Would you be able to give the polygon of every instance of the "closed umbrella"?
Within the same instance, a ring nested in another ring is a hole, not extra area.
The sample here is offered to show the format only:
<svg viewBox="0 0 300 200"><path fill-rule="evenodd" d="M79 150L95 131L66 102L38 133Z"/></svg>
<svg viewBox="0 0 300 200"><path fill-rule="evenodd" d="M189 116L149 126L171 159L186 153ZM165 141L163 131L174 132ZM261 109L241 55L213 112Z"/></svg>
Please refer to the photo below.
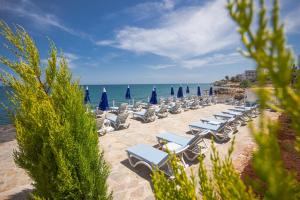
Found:
<svg viewBox="0 0 300 200"><path fill-rule="evenodd" d="M197 96L201 96L201 91L200 86L198 86L197 91Z"/></svg>
<svg viewBox="0 0 300 200"><path fill-rule="evenodd" d="M209 92L209 96L213 96L213 89L214 88L210 87Z"/></svg>
<svg viewBox="0 0 300 200"><path fill-rule="evenodd" d="M183 90L181 86L180 86L177 93L177 98L183 98Z"/></svg>
<svg viewBox="0 0 300 200"><path fill-rule="evenodd" d="M89 90L87 85L85 92L84 100L84 104L90 103Z"/></svg>
<svg viewBox="0 0 300 200"><path fill-rule="evenodd" d="M109 109L108 99L107 95L106 90L104 87L103 90L101 100L99 104L99 106L100 110L105 111Z"/></svg>
<svg viewBox="0 0 300 200"><path fill-rule="evenodd" d="M130 89L129 85L128 85L125 96L125 100L126 99L130 100L131 98Z"/></svg>
<svg viewBox="0 0 300 200"><path fill-rule="evenodd" d="M172 86L171 89L171 96L174 96L174 90Z"/></svg>
<svg viewBox="0 0 300 200"><path fill-rule="evenodd" d="M154 87L152 91L152 93L151 98L149 102L152 104L157 104L157 97L156 88Z"/></svg>
<svg viewBox="0 0 300 200"><path fill-rule="evenodd" d="M190 93L189 86L187 86L186 90L186 94L189 94Z"/></svg>

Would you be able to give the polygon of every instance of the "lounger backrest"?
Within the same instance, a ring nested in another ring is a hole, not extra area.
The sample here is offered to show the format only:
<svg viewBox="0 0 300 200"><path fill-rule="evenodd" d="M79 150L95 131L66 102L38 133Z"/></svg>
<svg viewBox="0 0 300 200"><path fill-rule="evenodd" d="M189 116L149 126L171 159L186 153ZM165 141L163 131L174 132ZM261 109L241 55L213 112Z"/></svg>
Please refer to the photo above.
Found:
<svg viewBox="0 0 300 200"><path fill-rule="evenodd" d="M152 117L155 113L155 109L153 108L148 108L145 114L146 119L147 118Z"/></svg>
<svg viewBox="0 0 300 200"><path fill-rule="evenodd" d="M201 136L200 135L196 135L192 138L191 139L188 143L188 145L192 147L196 145L201 139Z"/></svg>
<svg viewBox="0 0 300 200"><path fill-rule="evenodd" d="M162 104L158 112L159 113L163 113L167 112L167 106L163 104Z"/></svg>
<svg viewBox="0 0 300 200"><path fill-rule="evenodd" d="M97 118L96 121L96 125L97 129L101 129L103 125L105 118Z"/></svg>
<svg viewBox="0 0 300 200"><path fill-rule="evenodd" d="M119 113L123 113L127 108L127 104L126 103L122 103L119 108Z"/></svg>
<svg viewBox="0 0 300 200"><path fill-rule="evenodd" d="M123 113L122 113L118 115L116 120L118 124L124 124L126 121L129 115L129 113L125 113L127 112Z"/></svg>

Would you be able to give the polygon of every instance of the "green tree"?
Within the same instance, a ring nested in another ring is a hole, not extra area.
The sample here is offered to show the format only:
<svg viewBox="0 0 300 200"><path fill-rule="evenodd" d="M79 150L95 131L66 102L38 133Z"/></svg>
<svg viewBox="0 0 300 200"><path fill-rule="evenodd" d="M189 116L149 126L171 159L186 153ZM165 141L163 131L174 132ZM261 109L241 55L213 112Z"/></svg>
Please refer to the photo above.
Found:
<svg viewBox="0 0 300 200"><path fill-rule="evenodd" d="M248 80L244 80L240 83L240 87L243 88L249 88L251 86L251 82Z"/></svg>
<svg viewBox="0 0 300 200"><path fill-rule="evenodd" d="M241 36L245 49L242 53L256 62L258 77L258 92L261 114L258 129L251 124L250 125L253 135L258 148L254 153L252 163L254 169L260 181L255 181L250 185L245 186L233 168L230 156L231 149L227 158L221 160L213 146L213 152L211 156L212 168L212 174L209 174L201 158L198 175L199 179L199 193L197 193L196 185L192 191L196 191L194 195L190 195L185 198L178 196L169 199L193 199L202 197L204 199L260 199L253 194L253 188L261 194L266 199L300 199L300 185L295 176L294 172L288 171L284 168L277 137L279 126L278 122L267 118L264 112L265 108L269 107L275 110L288 114L291 120L293 128L296 134L296 146L299 154L300 148L300 79L296 80L292 88L291 81L293 71L291 67L293 62L291 49L288 49L285 41L284 28L280 21L278 0L273 0L273 6L268 19L267 15L267 11L264 0L255 1L249 0L228 0L227 8L231 17L237 24L239 28L238 31ZM190 179L181 181L171 180L172 182L177 181L176 184L162 185L157 184L163 183L166 178L155 171L153 178L155 195L159 199L168 199L163 196L173 197L178 190L185 189L186 185L190 185ZM178 175L184 176L185 172L182 168L178 167L177 162L172 162L176 180ZM274 87L274 92L271 92L264 86L270 81ZM258 2L258 11L254 10L255 2ZM253 25L258 21L258 26ZM252 29L258 27L256 31Z"/></svg>
<svg viewBox="0 0 300 200"><path fill-rule="evenodd" d="M4 85L11 87L12 91L8 95L15 108L13 115L13 121L16 128L16 137L18 145L18 149L14 152L14 158L17 165L24 169L32 179L34 187L33 197L36 199L111 199L111 195L107 191L107 185L106 180L109 173L109 169L103 158L103 153L99 151L95 120L93 118L91 114L87 113L83 103L83 92L77 81L73 81L72 76L68 68L67 62L63 56L58 56L57 51L53 43L51 43L48 61L45 68L41 66L39 52L34 42L22 27L16 26L14 32L5 22L0 21L0 33L5 43L6 55L0 55L0 61L5 67L0 76L3 80Z"/></svg>

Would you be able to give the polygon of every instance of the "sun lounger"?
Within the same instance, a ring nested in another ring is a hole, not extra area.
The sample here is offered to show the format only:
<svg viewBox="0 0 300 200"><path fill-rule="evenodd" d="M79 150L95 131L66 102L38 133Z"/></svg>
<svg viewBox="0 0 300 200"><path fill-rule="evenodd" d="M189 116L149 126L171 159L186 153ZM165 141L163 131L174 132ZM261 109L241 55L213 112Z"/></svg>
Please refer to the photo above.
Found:
<svg viewBox="0 0 300 200"><path fill-rule="evenodd" d="M155 121L156 116L155 115L155 109L151 108L146 109L148 110L143 110L139 112L133 112L133 117L135 118L139 118L143 120L145 122L150 122Z"/></svg>
<svg viewBox="0 0 300 200"><path fill-rule="evenodd" d="M200 122L201 120L202 122L211 124L216 125L220 125L228 122L228 120L221 119L211 118L200 118Z"/></svg>
<svg viewBox="0 0 300 200"><path fill-rule="evenodd" d="M111 112L118 114L123 113L127 110L128 106L128 104L127 103L123 103L118 107L110 107Z"/></svg>
<svg viewBox="0 0 300 200"><path fill-rule="evenodd" d="M160 145L164 148L162 149L167 149L171 151L175 151L184 147L187 147L183 154L186 159L190 161L194 161L199 155L203 154L207 151L208 147L204 140L203 139L200 135L196 135L191 138L189 138L177 135L172 133L164 132L156 136ZM182 161L185 166L187 166L186 165L183 159ZM174 145L174 143L176 144L178 145Z"/></svg>
<svg viewBox="0 0 300 200"><path fill-rule="evenodd" d="M192 134L198 134L203 135L212 134L217 141L222 142L229 139L234 131L232 128L225 123L226 124L215 125L207 123L202 122L198 121L200 122L194 122L190 124L189 125L190 131L191 129Z"/></svg>
<svg viewBox="0 0 300 200"><path fill-rule="evenodd" d="M191 103L190 108L191 109L198 109L199 107L199 101L197 100L195 100Z"/></svg>
<svg viewBox="0 0 300 200"><path fill-rule="evenodd" d="M110 132L114 130L113 127L110 126L110 123L107 123L106 119L105 118L105 117L101 118L97 118L96 121L96 126L98 130L97 133L102 136L106 134L108 132Z"/></svg>
<svg viewBox="0 0 300 200"><path fill-rule="evenodd" d="M169 112L173 114L177 114L181 112L181 107L179 103L175 103L175 105L171 107L170 106Z"/></svg>
<svg viewBox="0 0 300 200"><path fill-rule="evenodd" d="M135 167L140 164L144 165L147 167L152 171L156 168L160 169L161 170L166 174L169 176L173 175L172 169L170 167L169 162L169 158L168 153L165 152L157 149L151 146L144 144L138 144L138 145L131 147L126 150L127 152L129 162L132 167ZM180 150L175 153L179 154L182 154L182 150ZM165 166L165 171L164 169Z"/></svg>
<svg viewBox="0 0 300 200"><path fill-rule="evenodd" d="M168 110L166 105L163 104L155 111L157 116L159 117L157 118L164 118L168 116Z"/></svg>
<svg viewBox="0 0 300 200"><path fill-rule="evenodd" d="M107 114L106 119L109 120L109 121L116 131L117 130L121 128L127 128L131 125L130 124L126 122L128 117L129 113L122 113L118 115L112 115L114 114L108 115Z"/></svg>

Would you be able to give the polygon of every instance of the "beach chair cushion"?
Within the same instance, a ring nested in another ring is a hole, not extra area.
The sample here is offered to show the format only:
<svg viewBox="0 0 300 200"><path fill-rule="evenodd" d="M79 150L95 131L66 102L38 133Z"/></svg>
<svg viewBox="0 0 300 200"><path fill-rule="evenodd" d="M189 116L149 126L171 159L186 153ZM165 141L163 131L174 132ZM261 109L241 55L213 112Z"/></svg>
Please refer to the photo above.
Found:
<svg viewBox="0 0 300 200"><path fill-rule="evenodd" d="M215 116L229 119L232 118L233 118L233 116L229 114L222 113L219 113L214 115Z"/></svg>
<svg viewBox="0 0 300 200"><path fill-rule="evenodd" d="M193 128L197 128L209 130L214 131L218 131L221 126L220 125L216 125L200 122L194 122L188 125Z"/></svg>
<svg viewBox="0 0 300 200"><path fill-rule="evenodd" d="M133 112L133 114L141 116L144 116L147 111L148 110L144 110L137 112Z"/></svg>
<svg viewBox="0 0 300 200"><path fill-rule="evenodd" d="M155 137L159 138L157 139L161 139L169 142L173 142L178 144L182 146L185 146L190 144L192 139L196 137L190 138L189 138L177 135L172 133L166 132L162 133L161 133Z"/></svg>
<svg viewBox="0 0 300 200"><path fill-rule="evenodd" d="M152 166L154 165L156 166L160 166L166 162L168 158L168 154L165 152L159 150L149 145L143 144L138 144L138 145L131 147L126 150L129 154L133 155L137 158L146 162Z"/></svg>
<svg viewBox="0 0 300 200"><path fill-rule="evenodd" d="M117 118L117 115L107 115L106 118L107 119L113 122L116 122Z"/></svg>

